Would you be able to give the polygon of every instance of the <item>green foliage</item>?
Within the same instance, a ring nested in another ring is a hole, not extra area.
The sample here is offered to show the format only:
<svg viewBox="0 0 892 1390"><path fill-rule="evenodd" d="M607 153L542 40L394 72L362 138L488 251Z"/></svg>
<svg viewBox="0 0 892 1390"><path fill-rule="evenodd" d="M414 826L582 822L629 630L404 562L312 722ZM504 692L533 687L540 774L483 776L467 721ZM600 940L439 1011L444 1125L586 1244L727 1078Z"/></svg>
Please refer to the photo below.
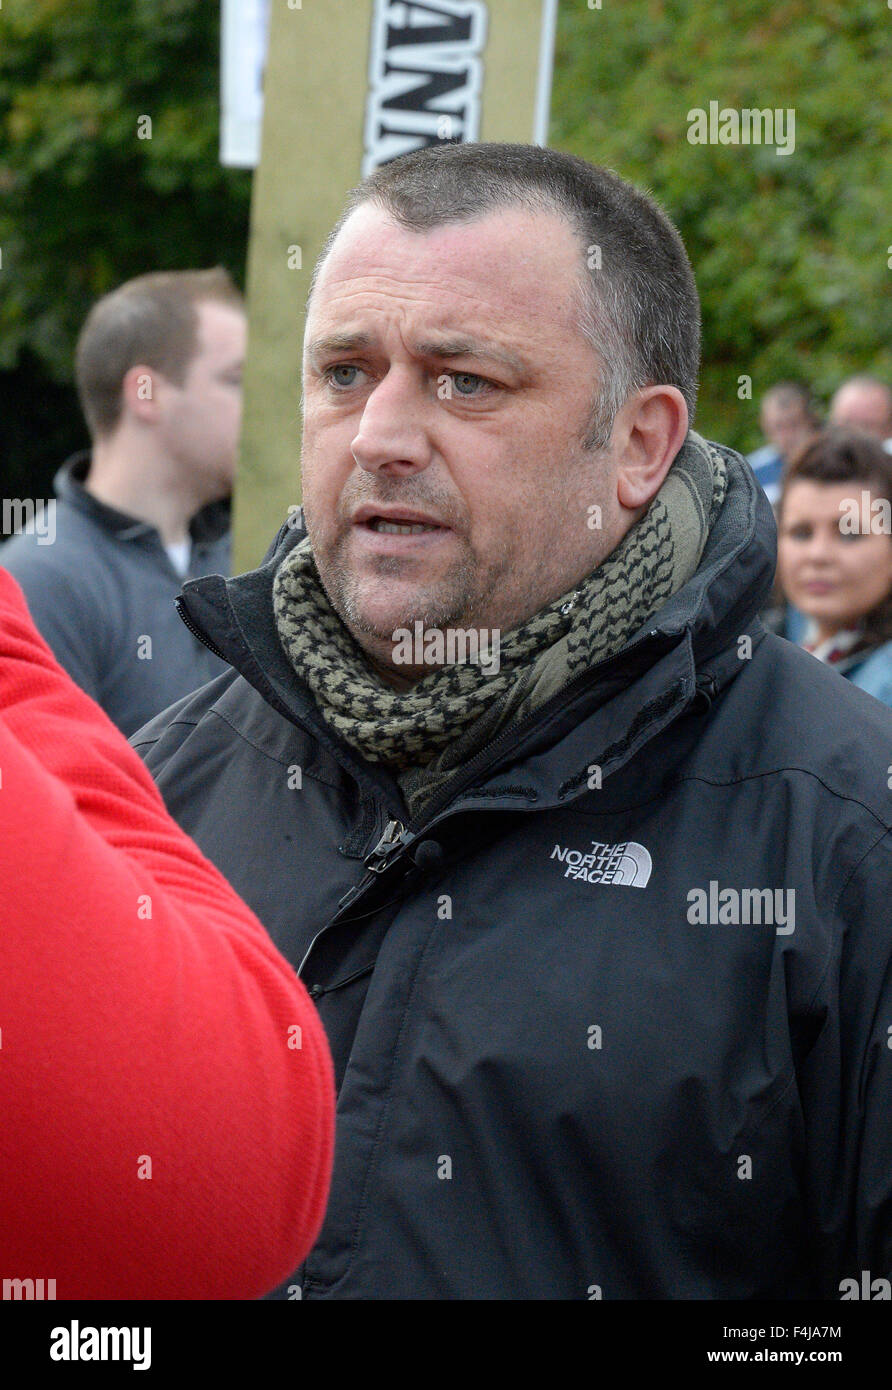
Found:
<svg viewBox="0 0 892 1390"><path fill-rule="evenodd" d="M731 0L602 0L602 9L589 9L585 0L561 0L550 143L609 167L655 195L683 235L697 278L703 309L704 344L698 429L740 449L758 445L758 396L779 378L803 377L825 401L841 379L856 370L872 370L892 381L892 305L889 269L892 119L888 97L890 13L884 0ZM712 99L722 107L795 110L795 152L779 157L771 146L689 144L688 110L707 109ZM738 400L738 376L752 377L754 401Z"/></svg>
<svg viewBox="0 0 892 1390"><path fill-rule="evenodd" d="M221 169L218 158L219 6L204 0L6 0L0 12L0 239L4 262L0 278L0 367L11 368L26 348L58 380L70 379L73 344L88 308L97 297L125 279L148 270L224 264L243 283L250 191L250 172ZM152 139L138 138L140 116L151 116Z"/></svg>
<svg viewBox="0 0 892 1390"><path fill-rule="evenodd" d="M698 278L704 312L704 362L698 427L741 448L757 444L757 397L779 377L803 376L826 398L843 375L866 368L892 378L892 311L889 293L890 115L888 96L889 11L883 0L776 0L603 0L599 11L582 0L561 0L551 142L615 169L655 193L682 231ZM21 442L46 423L49 384L71 382L74 340L91 302L114 285L144 270L225 264L243 284L251 173L220 168L218 157L219 5L200 0L3 0L0 21L0 401L13 402L23 421L2 462L22 471ZM711 99L732 107L796 109L796 152L779 158L771 147L691 145L687 140L689 108L707 108ZM752 376L754 402L737 400L737 378ZM68 429L73 448L83 442L83 426L72 409ZM152 117L152 139L138 139L139 117Z"/></svg>

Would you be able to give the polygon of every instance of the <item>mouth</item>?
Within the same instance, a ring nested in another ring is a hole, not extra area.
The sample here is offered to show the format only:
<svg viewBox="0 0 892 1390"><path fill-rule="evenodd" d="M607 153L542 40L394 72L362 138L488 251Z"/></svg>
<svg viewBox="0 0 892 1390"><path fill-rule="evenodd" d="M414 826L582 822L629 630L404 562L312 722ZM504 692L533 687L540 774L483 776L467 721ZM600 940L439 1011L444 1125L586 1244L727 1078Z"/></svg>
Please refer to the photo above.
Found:
<svg viewBox="0 0 892 1390"><path fill-rule="evenodd" d="M428 523L404 523L394 522L380 518L373 518L366 524L373 532L400 535L414 535L421 534L431 531L445 529L440 526Z"/></svg>
<svg viewBox="0 0 892 1390"><path fill-rule="evenodd" d="M353 524L363 530L375 534L399 536L418 536L448 532L451 528L426 515L408 510L378 511L371 507L362 507L353 518Z"/></svg>

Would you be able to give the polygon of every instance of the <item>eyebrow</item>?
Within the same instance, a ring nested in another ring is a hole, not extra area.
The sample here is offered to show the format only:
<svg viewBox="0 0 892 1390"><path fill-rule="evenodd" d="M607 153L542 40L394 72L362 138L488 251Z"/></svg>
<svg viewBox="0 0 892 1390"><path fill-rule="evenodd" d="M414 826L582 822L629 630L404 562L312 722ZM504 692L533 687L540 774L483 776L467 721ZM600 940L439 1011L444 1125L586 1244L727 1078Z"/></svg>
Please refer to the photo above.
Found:
<svg viewBox="0 0 892 1390"><path fill-rule="evenodd" d="M415 343L415 350L420 355L448 360L458 357L471 356L484 360L490 360L506 366L520 374L527 370L527 364L519 356L500 345L467 337L458 336L437 341L433 340Z"/></svg>
<svg viewBox="0 0 892 1390"><path fill-rule="evenodd" d="M459 336L437 340L425 340L414 343L414 352L420 356L448 360L460 357L472 356L484 361L489 360L506 366L520 375L529 370L526 362L516 354L498 344L476 340L470 337ZM307 353L311 360L333 353L349 352L370 347L373 343L370 335L362 332L325 335L307 345Z"/></svg>
<svg viewBox="0 0 892 1390"><path fill-rule="evenodd" d="M321 337L307 344L307 354L312 359L331 353L350 352L357 349L369 347L372 338L367 334L358 332L350 334L333 334Z"/></svg>

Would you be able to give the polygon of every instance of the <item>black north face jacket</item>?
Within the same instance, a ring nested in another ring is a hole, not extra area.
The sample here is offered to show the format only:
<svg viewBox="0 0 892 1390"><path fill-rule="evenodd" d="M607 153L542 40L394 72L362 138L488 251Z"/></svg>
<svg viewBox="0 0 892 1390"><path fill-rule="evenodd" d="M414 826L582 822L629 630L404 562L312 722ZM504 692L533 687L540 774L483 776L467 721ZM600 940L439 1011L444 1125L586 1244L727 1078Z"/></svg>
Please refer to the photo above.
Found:
<svg viewBox="0 0 892 1390"><path fill-rule="evenodd" d="M892 1269L892 712L801 651L765 632L756 617L774 570L774 527L769 505L740 457L728 451L730 491L696 575L617 656L597 664L519 728L495 739L413 823L390 776L362 760L330 732L281 651L272 619L271 582L278 561L303 533L285 528L263 567L237 579L208 578L187 584L180 613L235 668L156 719L134 738L175 816L246 899L313 992L333 1046L339 1083L336 1165L327 1218L317 1246L280 1295L309 1298L840 1298L843 1279L883 1281Z"/></svg>

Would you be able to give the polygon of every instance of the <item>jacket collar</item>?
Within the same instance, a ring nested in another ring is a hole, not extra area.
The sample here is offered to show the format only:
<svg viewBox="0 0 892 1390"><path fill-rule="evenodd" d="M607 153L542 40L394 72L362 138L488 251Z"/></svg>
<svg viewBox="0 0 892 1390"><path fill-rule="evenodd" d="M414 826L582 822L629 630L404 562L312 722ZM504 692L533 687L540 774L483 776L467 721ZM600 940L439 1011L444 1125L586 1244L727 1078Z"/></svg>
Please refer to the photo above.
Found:
<svg viewBox="0 0 892 1390"><path fill-rule="evenodd" d="M57 471L53 484L56 497L78 512L96 521L122 541L152 536L160 539L158 531L152 524L118 510L94 497L84 485L90 467L91 455L89 450L83 450L69 457ZM209 543L219 539L228 531L230 523L230 501L226 499L206 506L193 516L189 529L194 542Z"/></svg>
<svg viewBox="0 0 892 1390"><path fill-rule="evenodd" d="M709 700L740 671L737 640L749 631L757 641L762 632L757 616L772 585L776 554L776 533L772 508L745 461L733 451L718 445L728 465L728 492L695 574L621 651L578 678L518 730L506 730L505 753L492 764L525 758L527 767L547 768L548 799L563 801L587 788L581 769L593 763L591 741L578 727L594 709L609 730L603 774L625 761L699 696ZM377 785L392 788L393 783L337 739L322 719L310 694L296 676L281 647L273 613L272 582L282 558L307 535L298 510L279 531L259 569L232 579L211 576L186 583L177 606L191 627L211 645L280 713L309 727L359 777L371 775Z"/></svg>

